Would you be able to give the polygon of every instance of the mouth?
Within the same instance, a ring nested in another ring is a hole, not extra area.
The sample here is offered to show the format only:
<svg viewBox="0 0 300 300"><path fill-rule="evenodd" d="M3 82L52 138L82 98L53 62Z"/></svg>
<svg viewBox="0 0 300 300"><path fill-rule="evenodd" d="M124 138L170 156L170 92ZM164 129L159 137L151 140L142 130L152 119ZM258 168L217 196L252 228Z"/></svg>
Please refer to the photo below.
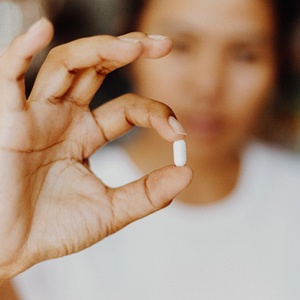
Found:
<svg viewBox="0 0 300 300"><path fill-rule="evenodd" d="M186 130L187 130L188 136L199 139L204 140L212 140L222 136L225 128L225 123L222 118L214 115L202 114L197 115L193 115L185 118L182 122Z"/></svg>

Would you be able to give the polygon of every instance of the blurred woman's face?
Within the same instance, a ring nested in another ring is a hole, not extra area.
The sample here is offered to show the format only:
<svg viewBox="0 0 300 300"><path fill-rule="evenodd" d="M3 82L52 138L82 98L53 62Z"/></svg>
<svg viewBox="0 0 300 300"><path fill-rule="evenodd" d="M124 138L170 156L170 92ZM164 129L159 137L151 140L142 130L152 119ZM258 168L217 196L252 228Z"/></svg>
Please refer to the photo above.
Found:
<svg viewBox="0 0 300 300"><path fill-rule="evenodd" d="M276 71L275 24L272 8L267 0L149 0L140 19L138 30L150 34L159 34L171 37L174 43L174 48L170 55L156 61L142 60L133 65L133 75L137 91L144 96L156 99L165 103L172 107L180 121L188 132L189 149L197 155L219 155L238 150L249 137L275 83Z"/></svg>

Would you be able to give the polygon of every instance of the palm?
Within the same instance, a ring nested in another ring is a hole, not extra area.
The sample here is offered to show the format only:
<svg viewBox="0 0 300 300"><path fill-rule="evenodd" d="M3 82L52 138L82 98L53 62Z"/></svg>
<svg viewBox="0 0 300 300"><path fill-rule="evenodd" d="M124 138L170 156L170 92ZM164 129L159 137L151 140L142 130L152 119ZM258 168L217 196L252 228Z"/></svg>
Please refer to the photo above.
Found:
<svg viewBox="0 0 300 300"><path fill-rule="evenodd" d="M8 113L2 118L12 121L13 126L2 127L2 135L5 139L2 148L2 157L5 157L2 176L3 182L7 179L6 186L14 185L14 196L9 203L12 207L19 207L7 221L13 224L19 223L21 228L16 231L17 239L21 244L27 237L32 243L27 246L35 247L35 241L40 240L38 252L42 245L44 253L49 253L46 248L55 247L55 255L62 255L72 251L82 249L85 243L93 244L107 229L103 223L103 228L99 227L99 212L109 216L108 206L108 199L105 195L105 189L84 164L85 160L93 150L100 146L99 131L97 123L92 114L87 108L78 107L74 104L62 104L52 105L29 101L26 111ZM7 168L15 170L13 176L7 178ZM99 198L103 201L103 208L99 208ZM13 245L12 251L20 245ZM24 214L24 206L29 210Z"/></svg>
<svg viewBox="0 0 300 300"><path fill-rule="evenodd" d="M20 191L21 195L26 195L26 201L30 207L35 208L34 218L30 220L31 215L23 216L27 225L31 227L30 240L39 242L39 252L49 253L48 248L55 248L55 255L61 255L82 249L86 243L91 244L104 237L104 233L108 231L105 224L99 225L100 213L109 217L111 212L108 198L105 194L106 189L97 178L93 175L85 164L85 160L91 153L91 148L95 149L100 146L99 135L99 129L93 115L86 109L78 108L75 104L67 105L63 108L58 105L50 108L46 105L33 104L25 113L28 119L26 123L18 124L28 133L22 136L27 138L25 142L18 137L23 144L27 144L27 148L20 149L20 160L31 168L19 169L19 178L28 178ZM14 155L14 160L18 162L18 155ZM29 124L28 128L24 128L24 124ZM35 129L39 128L38 135ZM103 203L99 204L99 198ZM52 126L48 127L50 122Z"/></svg>
<svg viewBox="0 0 300 300"><path fill-rule="evenodd" d="M3 244L0 250L0 279L10 277L40 261L76 252L89 246L133 221L155 211L164 206L191 181L191 171L187 168L169 167L156 171L134 183L115 189L108 188L90 171L87 162L92 153L109 141L124 133L134 125L153 127L165 138L171 141L180 138L180 134L175 134L167 119L173 114L169 108L157 102L132 95L126 95L106 104L91 112L88 107L90 101L102 82L107 72L131 62L142 56L153 58L165 55L170 49L170 41L151 42L145 35L134 33L144 42L134 43L107 36L80 40L61 47L50 54L41 69L29 99L25 100L23 76L32 56L51 39L51 25L45 20L38 30L20 36L0 58L0 87L1 91L0 128L0 238ZM23 52L18 51L21 47Z"/></svg>

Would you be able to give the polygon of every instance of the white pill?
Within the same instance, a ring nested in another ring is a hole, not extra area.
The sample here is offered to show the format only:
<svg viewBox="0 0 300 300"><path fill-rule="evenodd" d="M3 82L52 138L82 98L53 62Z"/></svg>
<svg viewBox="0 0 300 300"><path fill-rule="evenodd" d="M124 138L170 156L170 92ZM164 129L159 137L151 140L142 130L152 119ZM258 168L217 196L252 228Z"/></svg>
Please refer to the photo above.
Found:
<svg viewBox="0 0 300 300"><path fill-rule="evenodd" d="M177 166L183 166L185 165L187 160L186 149L186 144L184 139L176 141L173 144L173 150L174 164Z"/></svg>

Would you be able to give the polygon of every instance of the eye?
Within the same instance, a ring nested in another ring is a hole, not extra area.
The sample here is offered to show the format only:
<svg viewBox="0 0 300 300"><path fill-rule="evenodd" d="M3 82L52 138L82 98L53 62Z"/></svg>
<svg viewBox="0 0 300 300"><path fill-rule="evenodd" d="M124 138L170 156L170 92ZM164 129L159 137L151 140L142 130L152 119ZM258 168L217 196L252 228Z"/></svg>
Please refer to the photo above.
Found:
<svg viewBox="0 0 300 300"><path fill-rule="evenodd" d="M241 48L235 48L232 53L232 57L235 61L245 63L254 63L260 60L260 56L259 52L253 49Z"/></svg>
<svg viewBox="0 0 300 300"><path fill-rule="evenodd" d="M192 43L187 41L181 40L173 40L173 51L182 54L186 54L192 51L193 45Z"/></svg>

